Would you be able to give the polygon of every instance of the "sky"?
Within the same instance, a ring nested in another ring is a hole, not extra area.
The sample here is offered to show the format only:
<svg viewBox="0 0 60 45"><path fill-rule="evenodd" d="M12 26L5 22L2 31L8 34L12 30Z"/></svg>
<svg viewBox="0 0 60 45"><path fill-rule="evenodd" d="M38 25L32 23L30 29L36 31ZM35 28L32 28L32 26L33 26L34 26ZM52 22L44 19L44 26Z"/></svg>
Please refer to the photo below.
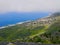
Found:
<svg viewBox="0 0 60 45"><path fill-rule="evenodd" d="M0 0L0 13L15 12L29 12L40 11L44 12L42 11L47 11L48 13L48 11L52 12L59 11L60 9L60 0Z"/></svg>

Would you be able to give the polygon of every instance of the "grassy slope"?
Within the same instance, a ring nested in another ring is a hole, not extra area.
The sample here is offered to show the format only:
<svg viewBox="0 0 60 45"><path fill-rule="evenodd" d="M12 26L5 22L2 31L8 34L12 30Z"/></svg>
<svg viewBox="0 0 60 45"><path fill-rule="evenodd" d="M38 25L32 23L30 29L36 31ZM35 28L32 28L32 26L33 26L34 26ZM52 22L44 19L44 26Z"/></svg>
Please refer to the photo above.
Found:
<svg viewBox="0 0 60 45"><path fill-rule="evenodd" d="M30 38L30 36L35 35L40 32L41 32L43 28L46 28L43 26L37 27L34 29L26 29L25 27L21 28L23 27L16 25L18 26L15 26L7 28L0 30L0 37L4 39L5 41L9 41L19 39L24 39L28 37Z"/></svg>
<svg viewBox="0 0 60 45"><path fill-rule="evenodd" d="M60 44L60 34L59 36L60 32L60 17L56 19L58 20L56 21L52 24L47 26L48 27L43 28L41 32L40 30L40 33L35 34L37 35L33 35L30 37L34 37L29 40L31 43L31 41L34 42L38 42L52 44L50 43ZM43 33L42 34L42 32L43 32Z"/></svg>

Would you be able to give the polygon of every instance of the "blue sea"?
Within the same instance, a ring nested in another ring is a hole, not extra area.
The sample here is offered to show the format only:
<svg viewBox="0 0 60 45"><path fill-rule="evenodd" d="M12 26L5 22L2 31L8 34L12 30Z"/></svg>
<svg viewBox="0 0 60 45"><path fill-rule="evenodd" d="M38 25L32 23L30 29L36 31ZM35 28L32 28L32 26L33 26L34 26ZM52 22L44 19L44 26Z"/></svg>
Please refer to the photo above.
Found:
<svg viewBox="0 0 60 45"><path fill-rule="evenodd" d="M10 13L6 13L0 14L0 28L2 26L6 26L11 24L15 24L19 22L22 22L30 20L35 20L39 18L45 17L49 15L49 12L23 12L19 13L15 12L8 12Z"/></svg>

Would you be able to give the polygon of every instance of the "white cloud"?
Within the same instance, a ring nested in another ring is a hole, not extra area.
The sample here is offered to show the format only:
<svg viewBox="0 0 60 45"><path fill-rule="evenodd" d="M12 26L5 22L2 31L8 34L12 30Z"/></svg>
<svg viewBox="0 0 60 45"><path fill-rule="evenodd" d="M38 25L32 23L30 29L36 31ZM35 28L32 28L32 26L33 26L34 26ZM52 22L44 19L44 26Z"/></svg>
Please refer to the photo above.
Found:
<svg viewBox="0 0 60 45"><path fill-rule="evenodd" d="M19 12L24 12L37 11L59 11L60 9L60 0L0 0L0 12L14 12L12 11L16 12L14 11Z"/></svg>

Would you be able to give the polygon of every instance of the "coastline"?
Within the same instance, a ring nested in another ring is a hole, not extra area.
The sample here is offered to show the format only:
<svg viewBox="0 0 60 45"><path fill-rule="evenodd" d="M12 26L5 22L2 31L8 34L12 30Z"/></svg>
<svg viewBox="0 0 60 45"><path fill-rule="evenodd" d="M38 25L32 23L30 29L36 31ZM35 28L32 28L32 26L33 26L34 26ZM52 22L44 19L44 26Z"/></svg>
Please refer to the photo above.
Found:
<svg viewBox="0 0 60 45"><path fill-rule="evenodd" d="M6 28L12 26L14 26L18 24L22 24L26 22L30 22L32 20L27 20L29 21L19 22L15 24L11 24L6 26L1 26L0 29Z"/></svg>
<svg viewBox="0 0 60 45"><path fill-rule="evenodd" d="M26 22L30 22L34 20L26 20L28 21L19 22L15 24L10 24L6 26L1 26L0 29L6 28L12 26L14 26L18 24L22 24ZM49 15L45 17L36 19L36 20L41 19L48 17L52 16L50 15L52 14Z"/></svg>

